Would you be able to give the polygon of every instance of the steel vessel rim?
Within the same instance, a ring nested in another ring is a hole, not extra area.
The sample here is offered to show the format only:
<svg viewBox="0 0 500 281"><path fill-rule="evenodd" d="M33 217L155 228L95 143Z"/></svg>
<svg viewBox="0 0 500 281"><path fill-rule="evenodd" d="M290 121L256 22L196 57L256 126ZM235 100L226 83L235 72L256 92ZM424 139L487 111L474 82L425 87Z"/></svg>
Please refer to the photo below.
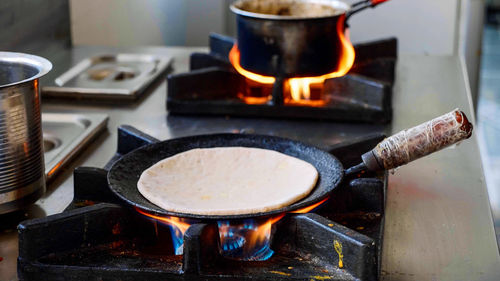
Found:
<svg viewBox="0 0 500 281"><path fill-rule="evenodd" d="M21 84L28 82L33 81L41 77L47 73L52 69L52 63L48 60L42 57L34 55L22 53L14 52L0 52L0 62L14 63L18 63L28 65L33 67L37 69L38 73L31 77L18 81L13 82L8 84L0 85L0 90L9 87Z"/></svg>
<svg viewBox="0 0 500 281"><path fill-rule="evenodd" d="M251 18L261 19L282 21L293 20L310 20L323 19L334 18L344 14L350 10L351 10L351 5L343 1L337 0L302 0L302 2L308 2L313 3L320 4L332 7L337 10L334 14L322 16L288 16L267 14L261 13L251 12L244 10L238 7L243 3L253 1L255 0L239 0L229 6L232 12L239 16L243 16Z"/></svg>

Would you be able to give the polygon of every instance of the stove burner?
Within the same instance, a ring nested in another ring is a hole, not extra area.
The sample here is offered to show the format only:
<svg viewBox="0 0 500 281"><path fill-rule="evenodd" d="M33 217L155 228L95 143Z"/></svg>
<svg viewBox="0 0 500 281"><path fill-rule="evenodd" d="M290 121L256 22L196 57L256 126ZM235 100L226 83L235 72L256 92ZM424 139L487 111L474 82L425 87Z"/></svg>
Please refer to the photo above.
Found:
<svg viewBox="0 0 500 281"><path fill-rule="evenodd" d="M261 261L269 259L275 253L270 249L271 237L271 228L273 224L281 219L283 215L273 218L264 220L250 219L239 221L232 221L228 220L222 221L217 221L219 237L219 251L222 256L236 260L253 261ZM135 207L137 212L147 217L154 224L156 236L158 236L158 223L164 225L169 228L171 236L172 245L175 255L183 255L185 233L190 226L201 222L190 219L154 215Z"/></svg>
<svg viewBox="0 0 500 281"><path fill-rule="evenodd" d="M292 95L291 88L302 86L287 82L282 78L276 77L274 84L261 84L246 78L237 73L229 61L228 57L234 43L232 38L214 34L210 36L210 53L193 53L190 58L190 72L168 75L168 84L167 109L172 114L198 114L273 117L280 118L301 118L380 123L388 123L392 116L391 100L393 83L395 78L395 68L397 53L397 40L393 38L355 45L356 58L353 66L347 75L327 80L322 84L312 84L307 93L309 99L298 99Z"/></svg>
<svg viewBox="0 0 500 281"><path fill-rule="evenodd" d="M241 221L217 221L219 236L219 240L220 244L219 251L223 257L237 260L250 261L264 261L270 258L274 252L270 247L271 241L271 231L273 224L280 220L285 215L281 215L274 218L268 219L264 221L255 219L249 219Z"/></svg>
<svg viewBox="0 0 500 281"><path fill-rule="evenodd" d="M145 219L143 215L123 204L107 187L107 169L80 167L74 171L74 200L64 213L22 222L18 227L19 241L18 275L21 280L133 280L138 279L161 280L377 280L380 275L381 246L383 233L386 174L363 174L356 178L346 178L343 185L336 189L328 200L308 214L287 214L273 225L269 235L272 240L269 247L264 246L251 254L262 261L244 261L231 258L232 254L239 254L243 239L249 239L247 234L262 226L260 222L254 223L247 221L218 223L228 230L222 236L228 240L222 242L217 223L193 223L186 229L183 238L183 255L176 255L178 242L172 241L169 227L154 220ZM384 136L376 135L332 148L331 152L347 167L357 163L361 154L376 145ZM118 152L106 166L108 168L121 156L140 146L157 141L129 126L120 126L119 131ZM265 261L271 250L275 253ZM228 250L224 252L224 244Z"/></svg>

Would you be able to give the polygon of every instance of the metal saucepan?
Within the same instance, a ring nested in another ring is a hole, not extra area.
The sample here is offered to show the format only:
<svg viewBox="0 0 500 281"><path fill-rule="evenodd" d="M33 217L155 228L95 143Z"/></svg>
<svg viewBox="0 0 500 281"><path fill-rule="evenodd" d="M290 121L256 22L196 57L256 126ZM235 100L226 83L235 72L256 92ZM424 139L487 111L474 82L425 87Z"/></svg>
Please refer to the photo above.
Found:
<svg viewBox="0 0 500 281"><path fill-rule="evenodd" d="M0 52L0 191L0 214L6 213L20 209L25 206L34 202L45 193L45 180L40 105L40 95L39 78L46 74L52 68L52 64L46 59L28 54L9 52Z"/></svg>
<svg viewBox="0 0 500 281"><path fill-rule="evenodd" d="M438 150L471 136L472 126L462 112L456 110L408 130L403 131L381 142L371 151L363 155L363 163L344 171L343 167L339 160L330 154L318 148L300 142L273 136L233 134L200 135L169 140L141 147L125 155L113 165L108 174L109 187L116 195L127 203L138 208L159 216L172 216L205 220L220 220L265 217L293 211L310 206L328 197L333 190L340 185L341 181L345 175L356 173L363 169L376 170L391 169ZM176 154L196 148L229 147L235 146L263 148L273 150L301 159L310 163L316 168L319 174L318 182L312 192L306 197L290 205L272 211L259 213L224 216L218 215L200 215L167 211L155 205L142 196L137 188L137 183L143 171L159 161Z"/></svg>
<svg viewBox="0 0 500 281"><path fill-rule="evenodd" d="M373 7L388 0L365 0L351 5L339 0L241 0L232 4L230 8L237 16L237 40L240 53L240 64L245 69L262 75L286 78L293 77L318 76L337 71L339 66L339 61L344 51L339 32L343 35L347 20L351 15L369 7Z"/></svg>

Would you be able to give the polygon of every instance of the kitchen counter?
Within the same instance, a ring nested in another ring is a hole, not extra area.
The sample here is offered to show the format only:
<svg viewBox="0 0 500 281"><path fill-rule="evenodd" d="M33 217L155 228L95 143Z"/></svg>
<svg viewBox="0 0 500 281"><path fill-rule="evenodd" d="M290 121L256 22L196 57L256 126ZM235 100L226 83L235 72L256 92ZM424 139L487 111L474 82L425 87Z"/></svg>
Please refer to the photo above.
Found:
<svg viewBox="0 0 500 281"><path fill-rule="evenodd" d="M494 274L499 274L500 262L488 197L483 175L476 135L468 141L400 168L390 174L387 198L382 264L382 280L495 280ZM26 210L23 218L41 217L62 212L72 199L73 193L72 169L79 166L103 167L116 152L117 127L122 124L131 125L158 139L166 139L189 135L220 132L251 132L277 135L297 139L325 148L340 142L375 132L391 133L424 122L458 107L464 111L474 123L470 94L461 61L455 57L401 55L398 61L393 99L394 117L391 126L320 122L219 117L171 116L165 111L166 93L166 81L160 81L139 101L131 105L116 103L112 105L95 105L79 101L62 102L43 101L42 112L91 112L106 113L110 116L108 131L101 135L48 185L46 195ZM53 84L54 79L71 66L91 55L113 52L142 52L168 55L174 58L173 72L187 72L190 52L205 51L205 48L169 47L129 48L77 47L69 51L52 51L45 54L54 64L54 70L41 81L42 85ZM0 231L0 280L16 279L17 233L14 227Z"/></svg>

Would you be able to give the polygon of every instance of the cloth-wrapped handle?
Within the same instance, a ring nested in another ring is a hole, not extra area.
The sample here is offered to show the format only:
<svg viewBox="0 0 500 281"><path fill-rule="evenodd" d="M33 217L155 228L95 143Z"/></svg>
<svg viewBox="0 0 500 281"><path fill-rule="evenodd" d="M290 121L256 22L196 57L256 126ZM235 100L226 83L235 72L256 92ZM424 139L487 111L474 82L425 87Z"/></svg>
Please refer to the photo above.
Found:
<svg viewBox="0 0 500 281"><path fill-rule="evenodd" d="M404 130L382 141L370 152L374 157L377 163L379 169L392 169L405 164L468 138L471 136L473 127L464 113L457 109L451 112L412 128ZM365 163L365 155L362 156ZM374 169L372 166L367 168Z"/></svg>

